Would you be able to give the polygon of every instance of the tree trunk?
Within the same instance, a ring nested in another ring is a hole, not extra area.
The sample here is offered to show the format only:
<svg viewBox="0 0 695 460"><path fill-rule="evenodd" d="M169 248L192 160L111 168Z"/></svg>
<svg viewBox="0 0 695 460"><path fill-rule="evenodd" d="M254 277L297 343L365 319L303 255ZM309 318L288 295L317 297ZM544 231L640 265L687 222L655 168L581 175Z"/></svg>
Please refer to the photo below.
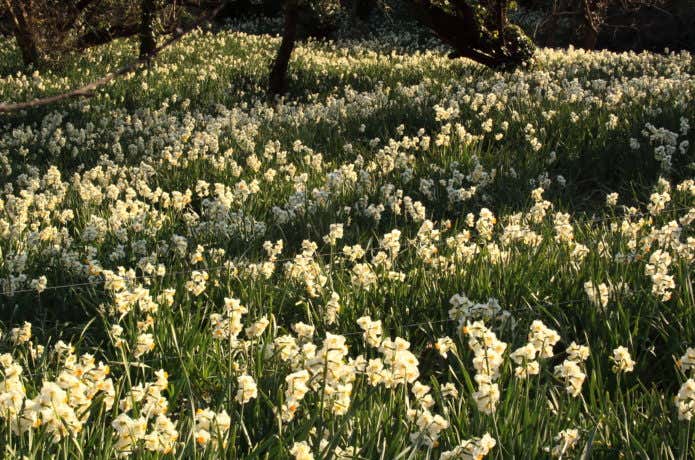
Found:
<svg viewBox="0 0 695 460"><path fill-rule="evenodd" d="M139 55L140 59L145 59L152 55L156 48L156 42L154 32L153 23L156 9L155 4L155 0L141 0L141 20L139 36L140 36L140 42Z"/></svg>
<svg viewBox="0 0 695 460"><path fill-rule="evenodd" d="M282 41L270 72L268 91L270 95L278 95L286 93L287 89L287 71L292 52L294 47L297 33L297 25L299 13L299 9L298 0L288 0L285 4L284 27Z"/></svg>
<svg viewBox="0 0 695 460"><path fill-rule="evenodd" d="M41 54L36 39L32 15L32 0L5 0L5 3L11 15L13 22L13 30L16 41L22 55L23 62L27 66L39 66L41 59Z"/></svg>
<svg viewBox="0 0 695 460"><path fill-rule="evenodd" d="M594 18L594 14L588 0L582 0L582 9L585 25L584 23L585 29L580 45L583 49L590 50L595 50L598 39L598 26Z"/></svg>
<svg viewBox="0 0 695 460"><path fill-rule="evenodd" d="M581 47L586 50L595 50L598 40L598 31L591 27L586 27L582 40Z"/></svg>
<svg viewBox="0 0 695 460"><path fill-rule="evenodd" d="M505 36L505 30L507 23L506 6L506 0L497 0L496 11L497 20L498 36L499 42L502 47L506 47Z"/></svg>

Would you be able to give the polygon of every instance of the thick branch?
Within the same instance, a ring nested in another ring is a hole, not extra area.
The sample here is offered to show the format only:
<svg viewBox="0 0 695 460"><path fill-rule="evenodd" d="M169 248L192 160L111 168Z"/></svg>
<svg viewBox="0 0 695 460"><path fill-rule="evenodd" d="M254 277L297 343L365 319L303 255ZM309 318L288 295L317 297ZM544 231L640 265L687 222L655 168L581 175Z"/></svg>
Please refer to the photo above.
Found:
<svg viewBox="0 0 695 460"><path fill-rule="evenodd" d="M454 0L450 3L455 9L456 14L450 14L433 4L428 0L417 0L410 2L415 17L422 23L429 28L444 42L450 45L455 50L449 56L450 58L465 57L489 67L498 67L506 62L504 56L490 54L480 43L481 31L473 8L463 0ZM505 17L503 8L498 19L504 21Z"/></svg>

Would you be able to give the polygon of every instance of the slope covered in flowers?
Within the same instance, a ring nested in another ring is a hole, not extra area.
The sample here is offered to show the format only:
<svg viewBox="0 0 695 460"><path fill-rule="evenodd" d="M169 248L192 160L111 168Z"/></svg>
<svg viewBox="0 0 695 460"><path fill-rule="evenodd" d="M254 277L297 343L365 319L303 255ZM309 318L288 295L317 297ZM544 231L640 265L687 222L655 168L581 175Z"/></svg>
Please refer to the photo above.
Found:
<svg viewBox="0 0 695 460"><path fill-rule="evenodd" d="M400 34L340 43L310 42L299 47L291 64L291 98L271 102L263 96L266 73L278 40L266 34L196 32L168 51L145 72L119 80L91 98L0 118L0 367L0 442L5 458L18 457L333 458L617 458L680 458L695 454L695 306L690 271L695 254L692 124L695 119L692 55L620 54L540 50L532 64L513 73L494 73L466 61L447 59L445 51ZM133 44L119 42L72 59L60 73L22 74L0 67L0 101L21 101L70 89L116 67L133 55ZM2 62L17 60L12 44L3 42Z"/></svg>

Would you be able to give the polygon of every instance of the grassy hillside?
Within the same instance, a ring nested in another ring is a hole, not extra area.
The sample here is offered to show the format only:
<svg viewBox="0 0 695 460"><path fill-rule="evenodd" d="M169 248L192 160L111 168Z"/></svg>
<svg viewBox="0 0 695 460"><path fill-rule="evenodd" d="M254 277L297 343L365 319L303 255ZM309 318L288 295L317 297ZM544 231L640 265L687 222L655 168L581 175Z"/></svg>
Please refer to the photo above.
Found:
<svg viewBox="0 0 695 460"><path fill-rule="evenodd" d="M0 117L0 352L0 446L6 458L111 458L118 455L140 458L385 458L645 458L684 458L695 455L695 348L695 306L690 271L695 257L693 155L695 79L692 56L539 50L532 64L513 73L495 73L467 61L446 59L446 52L404 32L360 41L306 42L293 55L289 98L269 101L262 92L278 38L253 33L257 25L245 24L243 31L195 32L167 51L147 71L119 80L87 99ZM75 87L120 66L135 54L135 44L120 41L71 59L60 69L44 73L17 74L18 56L11 42L0 42L0 101L22 101Z"/></svg>

